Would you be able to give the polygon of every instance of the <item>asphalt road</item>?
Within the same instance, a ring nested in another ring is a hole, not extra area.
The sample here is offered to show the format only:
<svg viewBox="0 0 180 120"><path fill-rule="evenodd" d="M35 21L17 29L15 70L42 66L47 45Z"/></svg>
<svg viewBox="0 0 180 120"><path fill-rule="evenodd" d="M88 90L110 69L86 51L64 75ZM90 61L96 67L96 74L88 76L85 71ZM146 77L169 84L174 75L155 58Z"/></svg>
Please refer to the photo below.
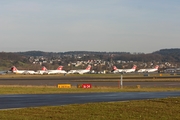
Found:
<svg viewBox="0 0 180 120"><path fill-rule="evenodd" d="M44 94L16 95L0 95L0 109L6 109L21 108L30 107L49 106L58 106L72 104L92 103L93 102L106 102L125 101L134 100L151 99L156 98L175 97L180 96L180 91L176 92L130 92L110 93L81 93L61 94Z"/></svg>

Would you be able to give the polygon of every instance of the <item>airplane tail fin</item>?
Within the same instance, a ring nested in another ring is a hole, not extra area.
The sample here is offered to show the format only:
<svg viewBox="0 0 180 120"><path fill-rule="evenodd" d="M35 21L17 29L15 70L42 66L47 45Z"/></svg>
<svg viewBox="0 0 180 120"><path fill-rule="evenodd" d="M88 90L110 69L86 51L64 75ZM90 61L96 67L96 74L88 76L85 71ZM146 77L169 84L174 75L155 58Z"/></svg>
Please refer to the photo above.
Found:
<svg viewBox="0 0 180 120"><path fill-rule="evenodd" d="M113 70L117 70L117 67L115 66L113 66Z"/></svg>
<svg viewBox="0 0 180 120"><path fill-rule="evenodd" d="M56 69L58 70L62 70L63 68L63 66L60 66Z"/></svg>
<svg viewBox="0 0 180 120"><path fill-rule="evenodd" d="M11 71L13 72L18 70L17 69L15 66L12 66L10 70Z"/></svg>
<svg viewBox="0 0 180 120"><path fill-rule="evenodd" d="M91 69L91 65L88 65L86 69L86 70L90 70Z"/></svg>
<svg viewBox="0 0 180 120"><path fill-rule="evenodd" d="M42 68L43 71L46 71L47 69L44 65Z"/></svg>
<svg viewBox="0 0 180 120"><path fill-rule="evenodd" d="M158 69L160 67L157 65L156 64L155 69Z"/></svg>
<svg viewBox="0 0 180 120"><path fill-rule="evenodd" d="M136 69L137 67L135 64L132 68L132 69Z"/></svg>

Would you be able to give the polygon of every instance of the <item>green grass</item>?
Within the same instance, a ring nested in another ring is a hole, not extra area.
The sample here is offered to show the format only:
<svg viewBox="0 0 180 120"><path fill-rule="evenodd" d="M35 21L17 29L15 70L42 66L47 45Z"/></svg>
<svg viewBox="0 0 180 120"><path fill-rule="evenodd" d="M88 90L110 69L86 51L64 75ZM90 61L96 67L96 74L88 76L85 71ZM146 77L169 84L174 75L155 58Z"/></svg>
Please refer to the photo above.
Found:
<svg viewBox="0 0 180 120"><path fill-rule="evenodd" d="M33 108L27 108L12 110L1 110L0 113L0 119L5 120L179 120L180 118L180 113L179 115L180 107L180 97L176 97L178 98L167 98L163 99L145 100L134 101L124 102L105 102L97 103L79 104L75 104L64 106L41 107Z"/></svg>
<svg viewBox="0 0 180 120"><path fill-rule="evenodd" d="M74 86L71 88L57 88L57 86L28 86L10 85L0 85L0 94L38 94L55 93L73 93L96 92L129 92L133 91L137 92L142 91L140 92L145 91L151 92L154 91L180 91L180 87L152 87L146 88L148 87L143 87L139 88L135 86L133 87L128 87L124 86L123 89L116 87L95 87L88 89L78 88L75 86Z"/></svg>

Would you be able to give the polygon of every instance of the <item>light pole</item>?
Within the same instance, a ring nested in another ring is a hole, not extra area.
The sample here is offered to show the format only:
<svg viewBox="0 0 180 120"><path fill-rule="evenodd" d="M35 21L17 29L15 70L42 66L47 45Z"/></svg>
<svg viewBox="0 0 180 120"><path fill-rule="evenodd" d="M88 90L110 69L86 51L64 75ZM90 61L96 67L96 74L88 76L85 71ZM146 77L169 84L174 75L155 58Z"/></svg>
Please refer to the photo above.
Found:
<svg viewBox="0 0 180 120"><path fill-rule="evenodd" d="M123 86L123 75L121 73L119 84L119 88L121 88L122 90Z"/></svg>

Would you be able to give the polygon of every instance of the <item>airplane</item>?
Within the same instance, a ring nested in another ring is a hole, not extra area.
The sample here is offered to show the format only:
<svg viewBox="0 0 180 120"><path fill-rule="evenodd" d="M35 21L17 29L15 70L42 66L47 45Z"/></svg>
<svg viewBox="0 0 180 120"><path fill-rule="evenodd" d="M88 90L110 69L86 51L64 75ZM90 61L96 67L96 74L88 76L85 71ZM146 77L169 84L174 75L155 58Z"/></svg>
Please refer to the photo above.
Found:
<svg viewBox="0 0 180 120"><path fill-rule="evenodd" d="M62 70L63 66L59 66L56 70L49 70L45 69L47 70L43 73L46 74L64 74L68 73L64 70Z"/></svg>
<svg viewBox="0 0 180 120"><path fill-rule="evenodd" d="M36 72L32 70L19 70L14 66L12 66L10 71L14 72L12 73L21 74L35 74Z"/></svg>
<svg viewBox="0 0 180 120"><path fill-rule="evenodd" d="M158 71L159 66L157 65L156 64L155 68L151 68L143 69L138 70L137 72L154 72Z"/></svg>
<svg viewBox="0 0 180 120"><path fill-rule="evenodd" d="M34 73L36 74L41 74L41 75L47 72L47 68L44 66L43 65L42 70L39 70Z"/></svg>
<svg viewBox="0 0 180 120"><path fill-rule="evenodd" d="M82 74L90 72L91 66L92 65L88 65L86 69L76 70L71 70L67 73L70 74L76 74L74 73Z"/></svg>
<svg viewBox="0 0 180 120"><path fill-rule="evenodd" d="M115 70L112 72L117 73L128 73L135 72L135 71L137 67L135 64L131 69L119 69L115 66L113 66L113 70Z"/></svg>

